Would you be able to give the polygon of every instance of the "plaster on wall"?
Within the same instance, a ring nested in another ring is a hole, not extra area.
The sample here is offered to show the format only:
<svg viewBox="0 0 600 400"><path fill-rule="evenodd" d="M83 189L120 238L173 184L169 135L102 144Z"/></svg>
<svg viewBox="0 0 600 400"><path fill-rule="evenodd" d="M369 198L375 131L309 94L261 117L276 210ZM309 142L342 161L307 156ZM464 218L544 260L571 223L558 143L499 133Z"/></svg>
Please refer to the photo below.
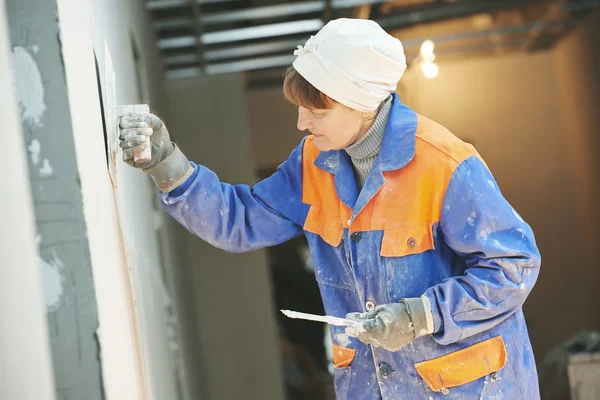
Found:
<svg viewBox="0 0 600 400"><path fill-rule="evenodd" d="M19 103L21 110L22 118L31 124L37 126L41 125L41 121L46 108L44 101L44 88L42 78L37 64L26 49L20 46L13 47L13 60L15 75L15 84L19 94Z"/></svg>
<svg viewBox="0 0 600 400"><path fill-rule="evenodd" d="M44 299L48 312L56 311L60 306L63 295L63 279L61 271L64 267L63 263L54 251L52 261L47 261L40 257L40 261L42 274L42 280L44 292Z"/></svg>

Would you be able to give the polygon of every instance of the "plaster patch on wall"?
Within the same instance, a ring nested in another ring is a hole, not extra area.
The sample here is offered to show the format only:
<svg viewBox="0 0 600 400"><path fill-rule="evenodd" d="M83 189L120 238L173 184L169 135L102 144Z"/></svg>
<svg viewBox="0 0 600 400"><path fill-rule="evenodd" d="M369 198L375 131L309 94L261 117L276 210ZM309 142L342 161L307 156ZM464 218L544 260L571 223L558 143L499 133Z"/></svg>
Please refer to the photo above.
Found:
<svg viewBox="0 0 600 400"><path fill-rule="evenodd" d="M22 118L34 126L40 126L42 117L46 109L44 101L44 88L40 72L35 61L26 49L20 46L15 46L13 49L14 78L20 105Z"/></svg>
<svg viewBox="0 0 600 400"><path fill-rule="evenodd" d="M60 301L63 295L63 278L60 271L65 267L61 260L57 256L54 252L52 261L48 262L40 257L40 260L42 272L42 280L44 288L44 297L46 306L48 311L56 311L60 306Z"/></svg>
<svg viewBox="0 0 600 400"><path fill-rule="evenodd" d="M32 165L36 166L39 164L40 160L40 155L41 147L40 143L37 139L33 139L28 147L28 150L30 154Z"/></svg>
<svg viewBox="0 0 600 400"><path fill-rule="evenodd" d="M46 158L43 163L42 167L39 170L41 176L46 177L51 176L53 172L53 170L50 164L48 159Z"/></svg>

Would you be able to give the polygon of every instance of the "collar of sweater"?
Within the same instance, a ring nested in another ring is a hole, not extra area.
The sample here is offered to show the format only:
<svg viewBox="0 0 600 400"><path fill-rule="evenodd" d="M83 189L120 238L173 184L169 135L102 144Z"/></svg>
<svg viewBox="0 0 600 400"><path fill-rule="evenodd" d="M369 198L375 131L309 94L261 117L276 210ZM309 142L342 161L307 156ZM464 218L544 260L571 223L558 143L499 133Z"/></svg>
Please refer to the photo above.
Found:
<svg viewBox="0 0 600 400"><path fill-rule="evenodd" d="M345 148L345 150L352 159L358 159L375 158L379 153L382 143L388 118L391 110L392 100L392 96L389 96L382 105L372 125L362 138L355 143Z"/></svg>

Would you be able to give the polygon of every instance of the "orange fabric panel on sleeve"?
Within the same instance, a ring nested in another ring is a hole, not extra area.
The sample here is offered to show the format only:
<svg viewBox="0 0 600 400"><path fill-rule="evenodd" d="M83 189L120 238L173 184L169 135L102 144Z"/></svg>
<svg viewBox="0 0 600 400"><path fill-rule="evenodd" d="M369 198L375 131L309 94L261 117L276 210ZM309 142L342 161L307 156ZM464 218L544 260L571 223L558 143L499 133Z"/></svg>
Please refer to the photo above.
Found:
<svg viewBox="0 0 600 400"><path fill-rule="evenodd" d="M354 349L346 348L333 344L333 363L335 368L341 368L345 367L350 366L356 354L356 350Z"/></svg>
<svg viewBox="0 0 600 400"><path fill-rule="evenodd" d="M456 387L473 381L481 378L491 373L499 371L505 366L507 359L507 355L505 345L501 336L495 337L466 348L435 359L415 364L416 370L431 389L437 392L444 388Z"/></svg>

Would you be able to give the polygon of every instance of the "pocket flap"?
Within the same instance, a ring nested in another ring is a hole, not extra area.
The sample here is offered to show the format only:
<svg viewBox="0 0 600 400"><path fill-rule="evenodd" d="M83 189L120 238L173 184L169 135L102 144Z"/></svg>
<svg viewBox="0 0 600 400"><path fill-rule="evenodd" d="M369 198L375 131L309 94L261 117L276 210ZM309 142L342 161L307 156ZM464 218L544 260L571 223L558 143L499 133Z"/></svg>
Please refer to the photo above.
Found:
<svg viewBox="0 0 600 400"><path fill-rule="evenodd" d="M432 390L437 392L444 388L449 388L459 386L481 378L487 375L500 370L505 366L507 358L506 350L502 337L499 336L476 344L466 348L435 359L422 362L415 365L418 373Z"/></svg>
<svg viewBox="0 0 600 400"><path fill-rule="evenodd" d="M320 207L315 206L311 206L304 224L304 230L318 235L327 243L335 247L339 246L342 240L343 234L343 226L341 218L330 215Z"/></svg>
<svg viewBox="0 0 600 400"><path fill-rule="evenodd" d="M386 257L399 257L414 254L419 254L434 248L434 244L432 230L432 223L428 221L419 222L400 227L384 229L384 233L381 248L380 255Z"/></svg>
<svg viewBox="0 0 600 400"><path fill-rule="evenodd" d="M354 349L346 348L333 344L333 363L335 368L341 368L345 367L350 366L356 354L356 350Z"/></svg>

